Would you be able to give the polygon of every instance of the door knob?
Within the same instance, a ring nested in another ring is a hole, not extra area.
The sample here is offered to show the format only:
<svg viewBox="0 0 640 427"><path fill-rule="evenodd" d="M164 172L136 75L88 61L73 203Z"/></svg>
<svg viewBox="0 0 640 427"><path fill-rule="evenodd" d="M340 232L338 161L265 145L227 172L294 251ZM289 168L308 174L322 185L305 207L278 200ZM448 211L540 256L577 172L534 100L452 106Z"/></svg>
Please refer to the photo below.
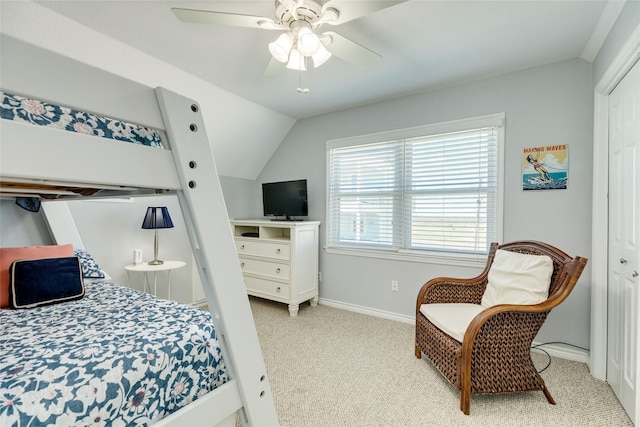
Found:
<svg viewBox="0 0 640 427"><path fill-rule="evenodd" d="M627 262L627 260L623 258L620 258L620 263L622 264L626 264Z"/></svg>

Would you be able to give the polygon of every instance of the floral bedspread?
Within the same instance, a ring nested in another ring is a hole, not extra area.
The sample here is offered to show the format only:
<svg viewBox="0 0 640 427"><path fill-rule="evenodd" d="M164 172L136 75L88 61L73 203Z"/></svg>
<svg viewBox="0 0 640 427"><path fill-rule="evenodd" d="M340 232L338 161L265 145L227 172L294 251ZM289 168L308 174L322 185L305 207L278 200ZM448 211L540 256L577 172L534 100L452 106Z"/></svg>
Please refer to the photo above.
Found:
<svg viewBox="0 0 640 427"><path fill-rule="evenodd" d="M228 380L215 330L209 313L196 308L160 299L107 281L93 283L85 282L86 294L81 300L24 310L0 309L0 426L136 426L149 425L182 407Z"/></svg>
<svg viewBox="0 0 640 427"><path fill-rule="evenodd" d="M61 106L34 99L8 93L0 92L0 117L4 119L19 121L32 124L111 139L154 147L163 148L159 131L146 127Z"/></svg>

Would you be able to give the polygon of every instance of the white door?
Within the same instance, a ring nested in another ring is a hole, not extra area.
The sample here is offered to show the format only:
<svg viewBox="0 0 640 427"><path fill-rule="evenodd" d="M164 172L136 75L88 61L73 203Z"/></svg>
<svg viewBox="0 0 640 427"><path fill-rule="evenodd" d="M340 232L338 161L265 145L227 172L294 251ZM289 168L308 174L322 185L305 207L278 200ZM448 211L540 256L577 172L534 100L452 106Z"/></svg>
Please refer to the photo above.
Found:
<svg viewBox="0 0 640 427"><path fill-rule="evenodd" d="M608 334L607 380L632 420L637 421L636 411L640 411L638 387L638 349L640 345L638 319L640 274L640 62L636 64L609 96L609 207Z"/></svg>

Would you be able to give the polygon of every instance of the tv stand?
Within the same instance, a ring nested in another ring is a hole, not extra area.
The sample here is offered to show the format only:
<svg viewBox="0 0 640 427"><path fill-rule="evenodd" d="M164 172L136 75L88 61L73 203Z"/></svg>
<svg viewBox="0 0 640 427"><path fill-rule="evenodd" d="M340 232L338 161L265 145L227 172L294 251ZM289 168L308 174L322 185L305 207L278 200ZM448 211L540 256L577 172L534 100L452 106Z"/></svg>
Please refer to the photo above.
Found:
<svg viewBox="0 0 640 427"><path fill-rule="evenodd" d="M318 281L319 221L289 221L275 220L231 220L232 230L247 292L250 295L288 304L290 316L294 317L298 314L300 302L310 301L311 306L316 306L318 301Z"/></svg>

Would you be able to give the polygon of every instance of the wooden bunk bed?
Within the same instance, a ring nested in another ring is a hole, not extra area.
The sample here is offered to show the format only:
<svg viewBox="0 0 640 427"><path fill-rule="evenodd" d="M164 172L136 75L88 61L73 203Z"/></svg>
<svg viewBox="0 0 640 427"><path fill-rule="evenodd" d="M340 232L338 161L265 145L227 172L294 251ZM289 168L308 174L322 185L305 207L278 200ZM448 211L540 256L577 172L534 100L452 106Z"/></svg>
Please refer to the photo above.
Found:
<svg viewBox="0 0 640 427"><path fill-rule="evenodd" d="M163 88L152 89L100 70L65 59L66 69L57 71L19 77L16 66L5 74L3 91L140 125L159 131L165 150L101 138L96 136L33 125L13 120L0 120L0 179L3 195L40 197L44 200L63 200L82 197L108 197L156 193L177 195L186 224L193 252L220 343L229 381L156 423L157 426L214 425L234 425L238 415L243 425L276 426L278 421L249 303L245 289L213 156L198 103ZM65 92L62 87L76 89Z"/></svg>

